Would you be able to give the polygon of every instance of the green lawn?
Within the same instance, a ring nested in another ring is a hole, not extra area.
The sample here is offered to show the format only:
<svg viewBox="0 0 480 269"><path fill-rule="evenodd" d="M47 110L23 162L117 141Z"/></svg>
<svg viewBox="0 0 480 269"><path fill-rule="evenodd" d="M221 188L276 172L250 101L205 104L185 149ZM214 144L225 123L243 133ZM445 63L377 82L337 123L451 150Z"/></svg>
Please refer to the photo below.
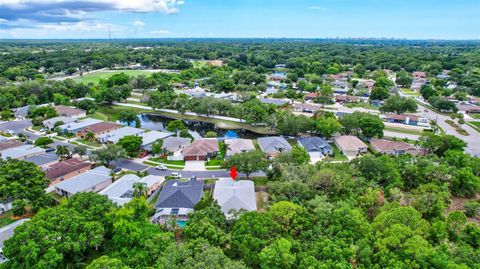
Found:
<svg viewBox="0 0 480 269"><path fill-rule="evenodd" d="M13 219L13 215L12 211L9 211L1 215L0 216L0 227L3 227L12 223L16 221L17 220Z"/></svg>
<svg viewBox="0 0 480 269"><path fill-rule="evenodd" d="M334 155L332 156L327 156L326 161L346 161L349 159L344 155L340 151L335 144L331 144L331 145L333 149Z"/></svg>
<svg viewBox="0 0 480 269"><path fill-rule="evenodd" d="M468 122L466 123L475 129L480 132L480 122Z"/></svg>
<svg viewBox="0 0 480 269"><path fill-rule="evenodd" d="M102 145L102 144L95 140L93 141L91 141L83 139L78 139L77 142L93 147L101 147Z"/></svg>
<svg viewBox="0 0 480 269"><path fill-rule="evenodd" d="M155 72L153 72L145 70L113 70L111 71L102 71L89 74L85 75L81 77L75 78L76 81L81 82L87 84L91 82L95 84L98 84L101 79L105 80L114 75L115 74L125 73L129 76L135 77L141 75L149 76Z"/></svg>
<svg viewBox="0 0 480 269"><path fill-rule="evenodd" d="M396 132L406 134L418 135L422 135L423 132L421 131L407 129L392 127L386 126L384 129L384 130Z"/></svg>
<svg viewBox="0 0 480 269"><path fill-rule="evenodd" d="M212 159L214 160L207 161L205 162L205 166L219 166L223 165L224 161L225 160L220 160Z"/></svg>
<svg viewBox="0 0 480 269"><path fill-rule="evenodd" d="M132 107L112 106L108 106L104 105L106 106L99 106L96 111L95 113L88 115L88 117L97 119L105 121L116 122L118 119L121 111L131 111L137 114L139 114L147 112L152 112L151 110L141 109Z"/></svg>
<svg viewBox="0 0 480 269"><path fill-rule="evenodd" d="M154 158L149 158L150 161L166 164L182 166L185 166L185 161L183 160L167 160L166 158L152 157Z"/></svg>
<svg viewBox="0 0 480 269"><path fill-rule="evenodd" d="M469 114L469 116L475 119L480 119L480 114Z"/></svg>
<svg viewBox="0 0 480 269"><path fill-rule="evenodd" d="M379 110L379 107L372 106L371 104L367 103L359 102L361 103L349 103L342 105L345 107L349 108L353 108L358 107L373 110Z"/></svg>
<svg viewBox="0 0 480 269"><path fill-rule="evenodd" d="M177 170L183 170L184 168L184 166L173 166L168 164L164 164L168 169ZM159 165L159 164L154 162L148 161L144 161L143 164L144 164L155 167Z"/></svg>
<svg viewBox="0 0 480 269"><path fill-rule="evenodd" d="M406 94L414 96L420 96L420 93L418 92L413 91L409 89L403 88L402 87L401 91Z"/></svg>

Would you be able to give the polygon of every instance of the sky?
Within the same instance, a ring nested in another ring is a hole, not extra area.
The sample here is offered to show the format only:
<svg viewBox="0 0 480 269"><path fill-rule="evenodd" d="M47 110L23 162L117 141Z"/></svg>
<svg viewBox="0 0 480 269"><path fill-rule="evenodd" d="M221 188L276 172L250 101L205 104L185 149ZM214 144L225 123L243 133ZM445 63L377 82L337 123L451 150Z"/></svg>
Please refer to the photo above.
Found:
<svg viewBox="0 0 480 269"><path fill-rule="evenodd" d="M109 31L112 38L190 38L194 37L259 38L394 38L417 39L480 39L480 0L75 0L0 0L0 39L17 38L79 39L92 38L109 38Z"/></svg>

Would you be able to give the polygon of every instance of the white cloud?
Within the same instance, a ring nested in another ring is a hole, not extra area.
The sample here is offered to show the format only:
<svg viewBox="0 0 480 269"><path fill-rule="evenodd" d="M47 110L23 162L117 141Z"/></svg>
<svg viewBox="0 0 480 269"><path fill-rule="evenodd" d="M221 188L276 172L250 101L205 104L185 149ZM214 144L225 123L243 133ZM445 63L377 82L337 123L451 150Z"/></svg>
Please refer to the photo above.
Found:
<svg viewBox="0 0 480 269"><path fill-rule="evenodd" d="M96 12L112 11L131 12L141 13L156 12L167 14L174 14L179 12L179 7L185 3L183 0L83 0L79 1L75 0L0 0L0 28L16 27L19 28L29 28L29 25L23 25L13 22L19 22L23 20L49 24L56 23L71 23L92 20L91 16Z"/></svg>
<svg viewBox="0 0 480 269"><path fill-rule="evenodd" d="M157 30L153 31L148 32L153 35L168 35L173 34L173 33L167 30Z"/></svg>
<svg viewBox="0 0 480 269"><path fill-rule="evenodd" d="M135 20L132 24L135 28L136 27L140 28L146 25L145 24L143 21L139 20Z"/></svg>
<svg viewBox="0 0 480 269"><path fill-rule="evenodd" d="M326 11L327 9L323 7L317 6L309 6L308 8L309 10L313 10Z"/></svg>

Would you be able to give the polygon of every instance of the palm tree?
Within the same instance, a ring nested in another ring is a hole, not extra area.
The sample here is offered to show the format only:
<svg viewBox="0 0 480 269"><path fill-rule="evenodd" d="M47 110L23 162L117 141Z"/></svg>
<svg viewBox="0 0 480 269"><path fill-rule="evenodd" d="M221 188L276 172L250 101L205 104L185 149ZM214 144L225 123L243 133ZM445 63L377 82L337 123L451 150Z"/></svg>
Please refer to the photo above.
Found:
<svg viewBox="0 0 480 269"><path fill-rule="evenodd" d="M62 145L58 145L56 149L56 153L60 158L62 160L69 158L70 154L69 148L66 146Z"/></svg>
<svg viewBox="0 0 480 269"><path fill-rule="evenodd" d="M93 132L89 131L85 134L85 139L88 141L93 141L95 138L95 136Z"/></svg>
<svg viewBox="0 0 480 269"><path fill-rule="evenodd" d="M148 189L146 183L142 182L137 182L133 184L133 188L134 192L133 193L134 197L137 197L146 196L147 194Z"/></svg>

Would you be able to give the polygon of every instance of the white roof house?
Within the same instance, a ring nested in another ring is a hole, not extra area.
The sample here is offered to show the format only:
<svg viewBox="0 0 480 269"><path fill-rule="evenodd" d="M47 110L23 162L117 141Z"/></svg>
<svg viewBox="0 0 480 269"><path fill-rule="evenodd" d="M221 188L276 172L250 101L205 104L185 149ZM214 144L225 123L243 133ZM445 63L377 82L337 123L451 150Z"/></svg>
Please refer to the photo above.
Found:
<svg viewBox="0 0 480 269"><path fill-rule="evenodd" d="M76 133L78 131L82 130L82 129L94 124L102 122L103 121L95 119L89 118L82 120L77 120L73 122L67 123L59 126L58 128L64 132L72 133Z"/></svg>
<svg viewBox="0 0 480 269"><path fill-rule="evenodd" d="M49 129L53 129L56 122L63 122L63 124L67 124L75 121L75 119L70 117L60 116L61 117L56 117L42 121L43 126Z"/></svg>
<svg viewBox="0 0 480 269"><path fill-rule="evenodd" d="M173 133L167 132L153 131L152 131L138 135L142 137L142 148L150 150L151 148L153 143L157 141L157 140L164 139L173 135Z"/></svg>
<svg viewBox="0 0 480 269"><path fill-rule="evenodd" d="M98 167L84 173L61 182L55 185L55 190L57 194L68 197L77 193L84 192L97 192L103 189L112 183L112 177L110 176L111 170L103 166Z"/></svg>
<svg viewBox="0 0 480 269"><path fill-rule="evenodd" d="M23 146L15 147L11 148L0 151L1 158L5 159L9 158L16 159L24 159L28 157L45 153L45 149L31 145L21 145Z"/></svg>
<svg viewBox="0 0 480 269"><path fill-rule="evenodd" d="M249 180L243 180L235 181L229 178L225 178L223 179L219 179L215 184L213 196L218 203L221 208L222 212L228 217L232 217L232 210L237 211L244 210L248 211L252 211L257 210L256 203L255 190L253 181Z"/></svg>
<svg viewBox="0 0 480 269"><path fill-rule="evenodd" d="M158 188L165 179L164 177L150 175L142 178L132 174L127 174L104 189L98 193L102 195L105 195L113 202L120 206L132 200L134 191L133 185L138 182L145 183L147 188L150 189L154 187Z"/></svg>
<svg viewBox="0 0 480 269"><path fill-rule="evenodd" d="M145 132L145 130L137 128L131 127L124 127L110 132L109 133L98 136L98 140L102 143L108 143L106 142L112 143L116 143L122 138L126 136L137 135L139 135Z"/></svg>

